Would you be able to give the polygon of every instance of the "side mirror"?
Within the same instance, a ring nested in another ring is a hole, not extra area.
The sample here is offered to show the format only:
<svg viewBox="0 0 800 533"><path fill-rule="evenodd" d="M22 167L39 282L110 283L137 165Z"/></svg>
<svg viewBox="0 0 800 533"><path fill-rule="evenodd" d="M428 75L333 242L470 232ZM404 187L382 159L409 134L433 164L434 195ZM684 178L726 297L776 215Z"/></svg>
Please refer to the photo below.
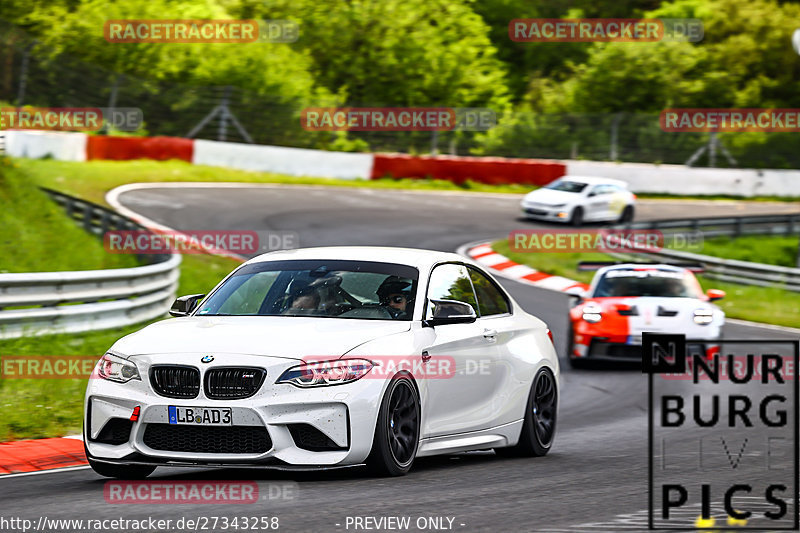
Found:
<svg viewBox="0 0 800 533"><path fill-rule="evenodd" d="M464 302L453 300L441 300L431 299L434 306L433 317L423 321L423 326L432 327L440 325L464 323L473 323L477 318L475 311L471 305Z"/></svg>
<svg viewBox="0 0 800 533"><path fill-rule="evenodd" d="M588 193L587 197L593 197L597 195L597 192L593 191L592 191Z"/></svg>
<svg viewBox="0 0 800 533"><path fill-rule="evenodd" d="M177 317L188 316L197 306L200 301L205 297L205 294L196 294L192 295L189 295L178 297L173 304L169 312L170 316Z"/></svg>
<svg viewBox="0 0 800 533"><path fill-rule="evenodd" d="M580 303L585 299L587 295L587 291L580 287L573 287L566 290L565 292L569 297L571 301L571 305L576 305Z"/></svg>
<svg viewBox="0 0 800 533"><path fill-rule="evenodd" d="M706 294L709 300L710 301L714 301L719 300L725 297L726 295L725 291L716 289L709 289Z"/></svg>

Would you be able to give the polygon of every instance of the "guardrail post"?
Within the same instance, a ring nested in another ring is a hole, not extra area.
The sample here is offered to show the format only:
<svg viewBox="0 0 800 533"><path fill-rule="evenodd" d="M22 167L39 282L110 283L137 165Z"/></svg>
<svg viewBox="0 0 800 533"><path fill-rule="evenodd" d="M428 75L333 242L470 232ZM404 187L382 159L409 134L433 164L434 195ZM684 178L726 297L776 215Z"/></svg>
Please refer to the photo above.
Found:
<svg viewBox="0 0 800 533"><path fill-rule="evenodd" d="M734 237L737 238L741 236L742 232L742 228L743 222L741 217L737 217L734 228Z"/></svg>
<svg viewBox="0 0 800 533"><path fill-rule="evenodd" d="M87 233L93 233L92 226L93 208L91 204L85 204L83 211L83 227Z"/></svg>
<svg viewBox="0 0 800 533"><path fill-rule="evenodd" d="M106 233L109 231L109 221L110 217L107 211L103 210L101 214L100 221L100 235L104 238Z"/></svg>

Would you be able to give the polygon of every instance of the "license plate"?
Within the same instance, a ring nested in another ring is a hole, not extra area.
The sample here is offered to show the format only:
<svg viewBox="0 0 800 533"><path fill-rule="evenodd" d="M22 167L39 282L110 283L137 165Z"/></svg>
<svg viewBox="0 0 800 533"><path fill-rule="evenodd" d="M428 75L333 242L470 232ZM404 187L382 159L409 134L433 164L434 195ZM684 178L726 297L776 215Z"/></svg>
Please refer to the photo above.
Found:
<svg viewBox="0 0 800 533"><path fill-rule="evenodd" d="M227 426L232 425L232 408L210 408L200 407L168 406L169 420L169 424L189 424L213 426Z"/></svg>

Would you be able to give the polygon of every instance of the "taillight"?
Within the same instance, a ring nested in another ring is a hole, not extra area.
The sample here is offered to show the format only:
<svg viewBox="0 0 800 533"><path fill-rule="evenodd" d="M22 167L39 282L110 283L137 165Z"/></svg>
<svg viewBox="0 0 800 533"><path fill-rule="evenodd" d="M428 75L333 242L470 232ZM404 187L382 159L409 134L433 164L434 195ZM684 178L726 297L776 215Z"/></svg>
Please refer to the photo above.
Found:
<svg viewBox="0 0 800 533"><path fill-rule="evenodd" d="M548 328L547 327L546 332L552 344L554 345L554 341L552 331Z"/></svg>

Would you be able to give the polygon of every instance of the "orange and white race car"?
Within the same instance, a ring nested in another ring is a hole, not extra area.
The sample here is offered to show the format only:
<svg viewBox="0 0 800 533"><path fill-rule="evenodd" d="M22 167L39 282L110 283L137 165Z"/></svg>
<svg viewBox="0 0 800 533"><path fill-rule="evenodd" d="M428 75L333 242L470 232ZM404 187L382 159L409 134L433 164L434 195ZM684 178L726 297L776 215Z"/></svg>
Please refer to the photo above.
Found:
<svg viewBox="0 0 800 533"><path fill-rule="evenodd" d="M571 366L578 366L582 361L594 360L641 361L642 332L685 334L688 339L702 341L693 344L692 349L710 353L718 348L717 344L725 318L724 312L712 302L725 297L724 291L712 289L704 293L693 272L702 271L701 265L678 265L647 263L612 263L594 262L579 264L578 270L598 270L588 290L571 289L567 292L575 298L570 313L567 354Z"/></svg>

